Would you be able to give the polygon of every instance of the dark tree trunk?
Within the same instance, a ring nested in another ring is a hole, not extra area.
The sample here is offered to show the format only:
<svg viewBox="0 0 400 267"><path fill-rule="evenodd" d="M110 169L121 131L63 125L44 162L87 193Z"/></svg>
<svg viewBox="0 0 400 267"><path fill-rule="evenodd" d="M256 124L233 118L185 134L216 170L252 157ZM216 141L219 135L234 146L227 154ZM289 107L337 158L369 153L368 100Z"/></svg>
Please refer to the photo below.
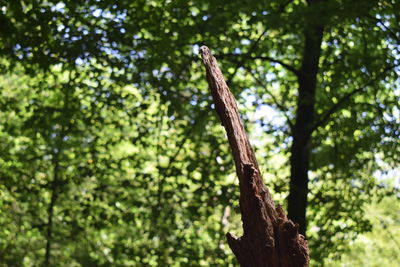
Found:
<svg viewBox="0 0 400 267"><path fill-rule="evenodd" d="M318 66L321 50L321 45L323 33L323 27L317 22L319 18L313 18L305 27L304 35L305 37L305 44L303 54L302 64L299 72L298 81L299 86L298 91L298 99L297 104L296 119L293 131L293 141L291 149L291 156L290 160L291 166L290 189L288 200L288 217L300 226L299 230L301 234L305 235L307 225L306 218L306 214L308 187L308 178L310 147L310 140L314 124L314 112L315 96L318 70ZM309 0L308 3L310 6L319 1Z"/></svg>
<svg viewBox="0 0 400 267"><path fill-rule="evenodd" d="M226 84L223 76L217 65L216 59L212 56L208 48L203 46L200 51L206 68L207 79L214 101L216 110L227 133L229 142L233 155L239 180L240 194L240 205L244 234L239 239L229 233L227 234L228 244L242 267L306 267L309 263L308 246L303 236L298 233L298 226L288 219L280 206L275 207L272 197L263 182L256 159L241 121L235 100Z"/></svg>

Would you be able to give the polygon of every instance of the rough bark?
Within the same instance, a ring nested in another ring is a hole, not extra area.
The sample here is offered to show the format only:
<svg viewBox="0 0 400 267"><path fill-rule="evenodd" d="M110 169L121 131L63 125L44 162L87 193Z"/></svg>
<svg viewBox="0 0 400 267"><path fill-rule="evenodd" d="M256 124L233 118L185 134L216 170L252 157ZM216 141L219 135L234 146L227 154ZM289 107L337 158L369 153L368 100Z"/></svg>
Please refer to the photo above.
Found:
<svg viewBox="0 0 400 267"><path fill-rule="evenodd" d="M240 207L244 233L242 237L237 238L228 232L227 236L228 244L242 267L263 267L268 266L273 267L277 266L284 267L288 266L295 267L308 266L309 262L308 247L307 242L302 235L298 233L298 225L289 220L280 206L276 207L271 196L262 179L255 156L241 121L235 99L230 91L218 66L216 60L211 54L208 48L204 46L200 50L206 70L206 76L214 101L216 110L226 131L235 162L237 175L239 179L240 195Z"/></svg>
<svg viewBox="0 0 400 267"><path fill-rule="evenodd" d="M309 176L308 178L310 147L310 140L314 125L314 111L316 87L318 70L318 66L321 50L321 46L323 31L323 27L314 21L305 26L305 43L302 63L298 77L298 96L296 116L293 132L293 141L291 149L291 159L290 157L291 168L290 187L288 199L288 217L300 226L299 230L301 234L305 235L307 226L306 215L308 188ZM311 7L320 0L309 0L308 3Z"/></svg>

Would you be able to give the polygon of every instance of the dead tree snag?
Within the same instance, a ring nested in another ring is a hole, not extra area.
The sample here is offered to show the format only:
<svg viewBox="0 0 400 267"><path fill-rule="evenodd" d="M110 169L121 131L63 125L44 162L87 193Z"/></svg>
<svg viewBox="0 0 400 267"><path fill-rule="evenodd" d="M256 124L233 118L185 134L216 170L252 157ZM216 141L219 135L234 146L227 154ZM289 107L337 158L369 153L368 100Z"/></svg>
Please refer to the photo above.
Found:
<svg viewBox="0 0 400 267"><path fill-rule="evenodd" d="M240 205L244 234L238 239L228 232L227 236L228 244L242 267L304 267L309 265L309 258L307 241L298 232L298 226L287 218L281 206L276 207L268 190L263 182L255 156L241 121L235 99L228 87L214 57L205 45L200 50L203 62L206 69L206 76L214 101L216 110L225 129L234 158L240 189Z"/></svg>

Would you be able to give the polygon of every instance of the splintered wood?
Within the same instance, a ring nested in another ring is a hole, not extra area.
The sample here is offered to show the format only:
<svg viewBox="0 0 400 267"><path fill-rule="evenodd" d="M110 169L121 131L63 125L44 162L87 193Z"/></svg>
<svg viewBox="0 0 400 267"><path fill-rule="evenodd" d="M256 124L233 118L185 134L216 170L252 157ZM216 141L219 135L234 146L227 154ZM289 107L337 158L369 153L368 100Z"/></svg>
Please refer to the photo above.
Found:
<svg viewBox="0 0 400 267"><path fill-rule="evenodd" d="M201 46L200 51L206 71L206 76L213 98L216 110L222 123L225 128L234 159L240 188L240 207L244 233L242 237L238 238L228 232L227 236L228 244L242 267L304 267L309 265L309 255L307 242L304 237L298 233L298 226L287 218L281 206L275 206L271 195L263 182L255 156L240 118L235 99L228 87L214 57L206 46Z"/></svg>

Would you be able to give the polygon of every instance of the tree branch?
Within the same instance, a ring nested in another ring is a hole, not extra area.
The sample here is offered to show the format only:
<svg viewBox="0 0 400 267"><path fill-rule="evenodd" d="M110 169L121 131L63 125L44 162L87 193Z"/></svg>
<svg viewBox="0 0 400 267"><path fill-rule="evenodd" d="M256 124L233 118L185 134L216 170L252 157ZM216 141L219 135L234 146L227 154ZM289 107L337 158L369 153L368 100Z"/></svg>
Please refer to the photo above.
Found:
<svg viewBox="0 0 400 267"><path fill-rule="evenodd" d="M264 88L266 92L271 98L276 107L282 112L286 119L290 129L292 132L294 126L292 122L287 114L287 109L277 101L276 97L268 90L266 85L264 85L262 81L254 75L254 74L247 66L243 65L241 66L246 69L246 70L260 86L264 87ZM238 61L237 60L237 64L243 64ZM300 74L300 72L296 70L298 73L299 76Z"/></svg>
<svg viewBox="0 0 400 267"><path fill-rule="evenodd" d="M367 87L381 79L381 76L385 74L387 72L399 66L400 64L395 64L397 65L392 65L385 68L382 72L372 79L367 82L362 86L350 92L345 95L336 103L330 108L328 109L319 121L317 121L311 131L311 133L316 130L320 127L324 126L329 120L332 115L336 112L353 96L367 88Z"/></svg>
<svg viewBox="0 0 400 267"><path fill-rule="evenodd" d="M280 65L289 71L293 73L298 77L300 76L300 71L294 67L280 60L272 58L273 57L263 56L253 56L253 57L248 54L242 57L254 60L258 59L267 61L279 64ZM240 56L241 55L229 54L219 54L221 55L216 55L216 58L221 59L225 59L227 58L231 60L232 61L232 58ZM241 59L243 60L233 60L236 63L243 66L245 60Z"/></svg>
<svg viewBox="0 0 400 267"><path fill-rule="evenodd" d="M379 19L371 15L367 15L367 17L373 20L375 20L375 22L380 24L389 34L392 38L398 42L400 42L400 40L395 31L394 31L385 25L385 23L381 20L383 19Z"/></svg>
<svg viewBox="0 0 400 267"><path fill-rule="evenodd" d="M265 91L271 98L276 107L281 111L286 119L291 131L293 131L293 128L294 126L287 113L287 109L281 104L278 101L274 95L268 90L266 85L264 85L262 81L257 77L254 74L249 68L245 67L245 68L248 72L258 84L262 87L264 87Z"/></svg>
<svg viewBox="0 0 400 267"><path fill-rule="evenodd" d="M273 57L263 56L257 56L255 57L251 57L251 59L259 59L275 63L279 64L283 67L295 74L297 76L301 75L300 74L300 71L294 67L280 60L272 58Z"/></svg>
<svg viewBox="0 0 400 267"><path fill-rule="evenodd" d="M255 42L252 45L249 49L246 54L246 57L248 57L254 50L257 46L260 41L267 31L267 29L265 29L259 36ZM228 78L227 80L227 84L230 84L233 78L236 74L238 70L241 65L244 65L244 60L240 61L237 61L235 62L236 64L235 70L233 72Z"/></svg>
<svg viewBox="0 0 400 267"><path fill-rule="evenodd" d="M266 28L259 36L246 53L245 57L243 58L249 58L249 57L254 50L256 49L258 44L264 36L268 30L268 28ZM229 76L227 80L227 84L230 84L233 78L236 74L238 70L241 65L244 65L244 59L241 61L237 61L236 64L237 64L233 73ZM278 8L274 13L277 14L283 13L285 9L289 4L293 2L293 0L289 0L285 2L281 4L280 4ZM217 55L216 58L219 58ZM280 62L275 62L278 63Z"/></svg>

